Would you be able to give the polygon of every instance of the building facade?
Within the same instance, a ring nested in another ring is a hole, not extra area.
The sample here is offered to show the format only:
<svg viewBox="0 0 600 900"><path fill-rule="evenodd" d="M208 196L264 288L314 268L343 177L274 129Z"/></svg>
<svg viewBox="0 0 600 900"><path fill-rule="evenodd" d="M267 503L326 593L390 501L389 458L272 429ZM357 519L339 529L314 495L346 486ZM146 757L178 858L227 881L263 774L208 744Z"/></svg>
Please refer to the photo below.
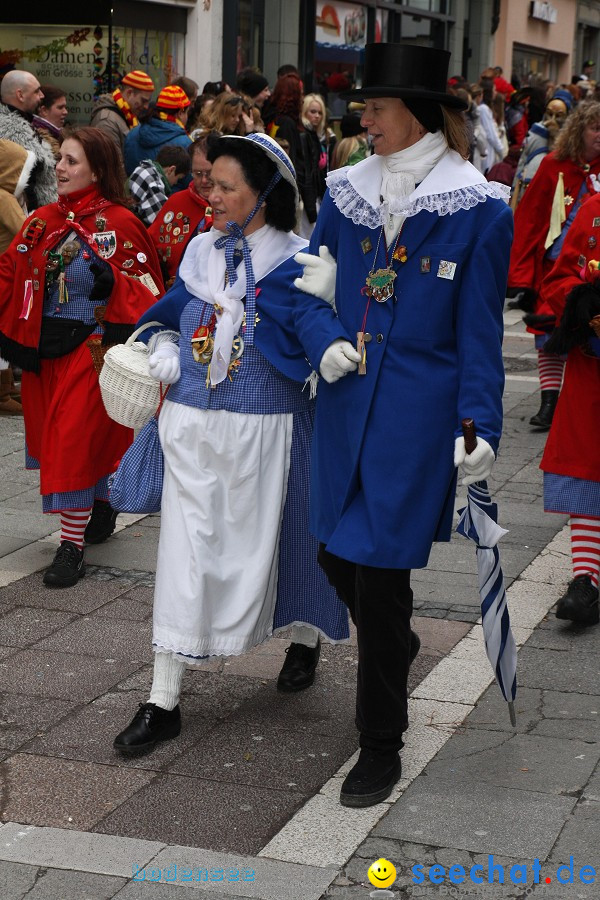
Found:
<svg viewBox="0 0 600 900"><path fill-rule="evenodd" d="M507 78L514 74L523 82L533 75L556 83L569 81L587 58L600 63L600 0L362 0L148 0L102 0L76 9L66 0L48 4L39 0L31 0L26 4L5 9L0 27L0 75L14 66L34 72L41 82L65 88L73 122L88 122L95 96L114 87L123 73L135 67L149 72L159 89L178 74L188 75L200 85L223 78L234 87L237 71L246 66L258 66L274 85L278 67L288 63L298 66L307 90L322 89L329 83L341 90L345 82L361 82L365 43L376 41L413 42L452 51L450 71L475 82L488 65L501 65Z"/></svg>

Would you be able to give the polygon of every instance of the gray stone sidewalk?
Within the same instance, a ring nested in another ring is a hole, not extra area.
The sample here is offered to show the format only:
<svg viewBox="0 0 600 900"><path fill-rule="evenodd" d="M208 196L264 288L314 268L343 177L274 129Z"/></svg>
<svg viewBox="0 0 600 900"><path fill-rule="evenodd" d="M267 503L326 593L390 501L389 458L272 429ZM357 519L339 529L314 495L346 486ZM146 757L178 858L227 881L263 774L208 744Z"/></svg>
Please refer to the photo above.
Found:
<svg viewBox="0 0 600 900"><path fill-rule="evenodd" d="M368 865L382 855L398 868L394 897L440 896L451 887L457 896L523 898L532 885L531 863L537 856L552 884L535 887L534 896L599 897L598 890L579 883L556 891L556 867L573 853L577 871L586 863L600 870L597 834L600 787L597 717L600 712L598 629L577 631L545 615L570 578L568 542L559 535L566 519L542 512L539 461L546 435L533 433L526 422L538 406L535 355L516 314L508 314L506 341L505 435L490 487L500 506L501 524L510 530L500 546L520 653L516 732L511 727L502 701L481 648L479 610L473 545L458 536L434 549L429 569L414 573L416 625L424 644L411 675L413 725L408 735L402 783L390 802L370 811L346 811L336 803L341 778L357 745L352 719L356 657L355 643L325 648L315 687L296 698L280 697L273 687L288 642L279 637L240 659L214 662L207 671L188 673L184 684L182 736L149 756L125 760L112 752L112 738L146 697L151 677L150 624L158 517L121 517L122 529L105 544L86 550L89 573L73 590L49 591L41 584L41 570L53 559L57 521L40 513L36 474L22 471L22 420L0 420L0 685L0 823L0 900L83 900L208 897L253 897L274 900L369 896ZM506 885L430 884L428 866L488 865L488 854L506 868ZM527 884L510 885L509 867L529 864ZM422 885L411 883L411 866L425 866Z"/></svg>

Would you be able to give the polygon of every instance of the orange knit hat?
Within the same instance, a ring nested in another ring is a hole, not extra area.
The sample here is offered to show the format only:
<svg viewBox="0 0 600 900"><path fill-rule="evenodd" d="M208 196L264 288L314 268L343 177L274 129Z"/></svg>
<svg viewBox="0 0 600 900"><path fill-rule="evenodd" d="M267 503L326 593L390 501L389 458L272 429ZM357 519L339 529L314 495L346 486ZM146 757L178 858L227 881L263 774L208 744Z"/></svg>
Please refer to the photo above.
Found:
<svg viewBox="0 0 600 900"><path fill-rule="evenodd" d="M168 109L175 110L188 107L191 104L189 98L181 87L174 85L168 85L161 90L156 101L156 107L163 109Z"/></svg>
<svg viewBox="0 0 600 900"><path fill-rule="evenodd" d="M152 93L154 90L154 83L148 74L140 70L135 70L126 74L121 81L122 84L143 92Z"/></svg>

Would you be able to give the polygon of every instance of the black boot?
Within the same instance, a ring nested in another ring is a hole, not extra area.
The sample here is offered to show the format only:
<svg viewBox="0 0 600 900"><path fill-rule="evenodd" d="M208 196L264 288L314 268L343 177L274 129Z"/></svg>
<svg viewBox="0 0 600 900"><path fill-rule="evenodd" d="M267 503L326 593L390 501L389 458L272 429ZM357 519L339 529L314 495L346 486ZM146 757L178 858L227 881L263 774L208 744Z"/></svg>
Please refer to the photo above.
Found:
<svg viewBox="0 0 600 900"><path fill-rule="evenodd" d="M44 584L53 587L66 587L75 585L79 579L85 575L85 567L83 550L78 548L73 542L65 540L61 542L52 564L46 571L43 577Z"/></svg>
<svg viewBox="0 0 600 900"><path fill-rule="evenodd" d="M530 424L540 429L549 430L551 425L559 394L559 390L541 390L541 403L540 408L536 414L530 420Z"/></svg>
<svg viewBox="0 0 600 900"><path fill-rule="evenodd" d="M380 751L362 748L357 762L345 779L341 787L340 800L341 805L349 807L361 808L371 806L381 802L389 796L401 775L401 761L397 750Z"/></svg>
<svg viewBox="0 0 600 900"><path fill-rule="evenodd" d="M298 692L312 685L314 681L316 668L320 657L320 640L318 640L316 647L312 648L300 643L293 643L286 650L286 657L277 681L277 690L283 692Z"/></svg>
<svg viewBox="0 0 600 900"><path fill-rule="evenodd" d="M180 735L181 725L180 709L178 704L173 710L166 710L153 703L140 704L139 708L131 722L115 739L113 743L114 748L124 754L131 754L143 752L153 749L157 742L171 739Z"/></svg>
<svg viewBox="0 0 600 900"><path fill-rule="evenodd" d="M557 618L570 620L578 624L586 626L598 624L600 620L599 599L599 591L593 584L589 575L580 575L571 581L566 592L558 601L556 613Z"/></svg>
<svg viewBox="0 0 600 900"><path fill-rule="evenodd" d="M115 529L117 516L119 514L110 506L109 501L95 500L94 503L91 516L84 533L84 539L86 544L98 544L103 542L111 536Z"/></svg>

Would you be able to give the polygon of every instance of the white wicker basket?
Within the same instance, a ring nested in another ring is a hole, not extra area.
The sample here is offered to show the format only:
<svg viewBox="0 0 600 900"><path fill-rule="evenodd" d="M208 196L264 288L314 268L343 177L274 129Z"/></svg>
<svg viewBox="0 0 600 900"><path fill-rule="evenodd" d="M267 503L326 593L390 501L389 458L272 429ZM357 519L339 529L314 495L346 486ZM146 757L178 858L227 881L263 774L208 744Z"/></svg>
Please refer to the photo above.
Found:
<svg viewBox="0 0 600 900"><path fill-rule="evenodd" d="M148 348L144 343L136 341L137 336L146 329L155 326L161 326L162 323L153 321L145 324L136 330L125 343L113 346L106 352L99 382L102 398L109 417L128 428L140 429L155 413L160 401L160 384L148 372Z"/></svg>

